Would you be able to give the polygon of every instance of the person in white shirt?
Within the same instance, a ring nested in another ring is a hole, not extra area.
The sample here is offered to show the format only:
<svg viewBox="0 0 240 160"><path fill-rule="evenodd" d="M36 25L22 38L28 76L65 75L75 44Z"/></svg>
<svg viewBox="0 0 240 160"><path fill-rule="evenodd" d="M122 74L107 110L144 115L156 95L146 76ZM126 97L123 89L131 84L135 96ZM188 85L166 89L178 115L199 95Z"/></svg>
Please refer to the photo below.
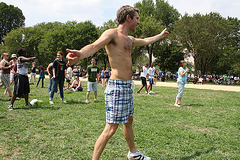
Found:
<svg viewBox="0 0 240 160"><path fill-rule="evenodd" d="M68 64L67 66L68 66L66 73L66 82L68 83L67 87L69 90L71 83L72 77L72 73L73 71L71 65Z"/></svg>
<svg viewBox="0 0 240 160"><path fill-rule="evenodd" d="M146 77L148 73L148 68L147 70L148 64L147 62L145 65L145 66L142 67L141 75L140 75L142 83L142 85L138 91L137 92L137 93L141 93L140 92L144 86L147 94L148 94L147 84Z"/></svg>
<svg viewBox="0 0 240 160"><path fill-rule="evenodd" d="M150 89L149 93L154 93L152 90L152 85L154 84L154 80L155 70L156 70L154 66L153 68L153 63L152 63L150 68L148 70L149 80L149 84L147 89L148 91L150 87Z"/></svg>
<svg viewBox="0 0 240 160"><path fill-rule="evenodd" d="M8 108L9 110L13 110L13 105L17 97L24 97L25 99L25 106L32 106L29 102L29 96L30 90L28 76L28 62L33 61L37 58L35 57L31 57L27 58L27 53L25 49L23 48L19 48L17 51L19 58L17 59L17 63L15 67L17 70L17 74L18 74L16 78L13 80L15 80L14 84L15 82L14 88L13 95L11 98L11 103Z"/></svg>

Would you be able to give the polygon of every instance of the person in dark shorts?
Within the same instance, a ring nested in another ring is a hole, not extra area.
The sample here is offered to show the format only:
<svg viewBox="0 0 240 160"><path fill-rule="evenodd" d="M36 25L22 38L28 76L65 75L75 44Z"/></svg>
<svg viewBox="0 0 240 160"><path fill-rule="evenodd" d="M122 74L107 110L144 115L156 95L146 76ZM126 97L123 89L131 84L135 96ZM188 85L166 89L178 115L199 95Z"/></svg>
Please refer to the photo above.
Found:
<svg viewBox="0 0 240 160"><path fill-rule="evenodd" d="M18 56L19 56L17 60L17 64L15 67L17 71L17 72L14 78L14 84L15 82L14 88L13 95L11 99L11 103L8 108L9 110L13 110L13 105L17 97L23 97L25 98L25 102L26 106L31 106L31 104L29 102L29 96L30 90L28 76L28 62L33 61L37 58L35 57L31 57L27 58L26 56L27 56L26 50L23 48L19 48L17 51Z"/></svg>
<svg viewBox="0 0 240 160"><path fill-rule="evenodd" d="M144 86L147 94L148 94L147 83L146 77L148 73L148 68L147 70L148 64L147 62L145 65L145 66L142 67L141 73L140 78L141 76L142 85L138 91L137 92L137 93L141 93L140 92L143 88Z"/></svg>

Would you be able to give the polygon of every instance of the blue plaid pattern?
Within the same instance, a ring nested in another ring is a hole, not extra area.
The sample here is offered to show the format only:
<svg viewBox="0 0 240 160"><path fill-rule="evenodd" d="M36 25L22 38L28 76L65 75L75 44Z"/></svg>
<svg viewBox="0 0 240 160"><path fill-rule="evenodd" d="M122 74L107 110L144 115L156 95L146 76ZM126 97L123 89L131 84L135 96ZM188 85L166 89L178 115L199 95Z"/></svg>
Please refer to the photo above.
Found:
<svg viewBox="0 0 240 160"><path fill-rule="evenodd" d="M132 80L125 81L121 80L117 80L109 79L109 81L105 91L105 95L106 115L106 122L109 123L113 123L117 124L122 123L126 123L128 122L128 118L129 116L133 116L134 112L133 94L132 85Z"/></svg>

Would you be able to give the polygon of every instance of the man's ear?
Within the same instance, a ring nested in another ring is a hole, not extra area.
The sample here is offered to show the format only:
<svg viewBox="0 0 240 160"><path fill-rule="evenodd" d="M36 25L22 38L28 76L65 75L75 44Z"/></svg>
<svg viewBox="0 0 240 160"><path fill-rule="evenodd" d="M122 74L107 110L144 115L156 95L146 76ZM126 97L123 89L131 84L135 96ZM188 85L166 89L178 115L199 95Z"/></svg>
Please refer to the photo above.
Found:
<svg viewBox="0 0 240 160"><path fill-rule="evenodd" d="M126 18L126 19L128 22L132 19L129 14L128 14Z"/></svg>

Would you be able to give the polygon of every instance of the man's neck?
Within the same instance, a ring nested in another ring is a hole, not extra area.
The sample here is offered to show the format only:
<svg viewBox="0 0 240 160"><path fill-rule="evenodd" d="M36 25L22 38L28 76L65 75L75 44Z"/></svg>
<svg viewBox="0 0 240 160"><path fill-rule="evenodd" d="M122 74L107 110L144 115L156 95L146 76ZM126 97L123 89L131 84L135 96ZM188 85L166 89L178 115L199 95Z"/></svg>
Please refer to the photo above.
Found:
<svg viewBox="0 0 240 160"><path fill-rule="evenodd" d="M118 28L117 28L119 32L120 32L126 36L128 36L129 31L130 33L129 27L125 24L119 24Z"/></svg>

